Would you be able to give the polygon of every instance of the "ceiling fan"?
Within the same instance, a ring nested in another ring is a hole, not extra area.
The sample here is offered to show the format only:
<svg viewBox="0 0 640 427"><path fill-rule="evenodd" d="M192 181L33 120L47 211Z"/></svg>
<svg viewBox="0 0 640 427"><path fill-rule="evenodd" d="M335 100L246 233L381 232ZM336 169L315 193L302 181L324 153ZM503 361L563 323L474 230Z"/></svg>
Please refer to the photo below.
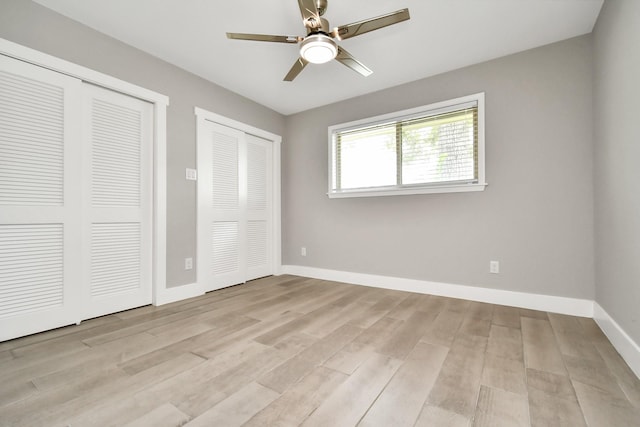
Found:
<svg viewBox="0 0 640 427"><path fill-rule="evenodd" d="M322 64L334 59L364 76L371 75L372 71L337 44L334 40L343 40L410 19L409 10L405 8L394 12L369 19L337 27L331 29L328 21L323 16L327 8L328 0L298 0L299 6L307 33L306 37L296 36L268 35L240 33L226 33L229 39L245 40L300 44L300 56L283 80L292 82L308 63Z"/></svg>

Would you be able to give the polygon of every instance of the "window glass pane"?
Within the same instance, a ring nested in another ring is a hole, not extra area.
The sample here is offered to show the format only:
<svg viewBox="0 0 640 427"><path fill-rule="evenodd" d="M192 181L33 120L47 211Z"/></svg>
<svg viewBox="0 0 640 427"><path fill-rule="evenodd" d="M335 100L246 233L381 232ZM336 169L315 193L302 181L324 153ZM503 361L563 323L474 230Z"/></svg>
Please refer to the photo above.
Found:
<svg viewBox="0 0 640 427"><path fill-rule="evenodd" d="M359 197L454 192L483 191L486 184L484 166L485 161L484 140L484 94L480 93L433 104L329 127L330 160L329 165L330 184L329 197Z"/></svg>
<svg viewBox="0 0 640 427"><path fill-rule="evenodd" d="M396 129L394 125L344 133L338 137L338 148L336 152L338 167L337 174L341 189L349 189L396 185L397 181Z"/></svg>
<svg viewBox="0 0 640 427"><path fill-rule="evenodd" d="M402 130L402 183L406 185L458 181L473 181L476 176L475 133L474 110L465 110L403 123Z"/></svg>

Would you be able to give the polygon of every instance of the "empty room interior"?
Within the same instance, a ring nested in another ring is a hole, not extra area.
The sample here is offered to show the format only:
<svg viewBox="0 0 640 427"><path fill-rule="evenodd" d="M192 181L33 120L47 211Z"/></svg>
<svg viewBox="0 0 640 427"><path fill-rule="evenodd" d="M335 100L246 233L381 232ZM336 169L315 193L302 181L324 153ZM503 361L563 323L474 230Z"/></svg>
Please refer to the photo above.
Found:
<svg viewBox="0 0 640 427"><path fill-rule="evenodd" d="M640 426L640 107L640 0L428 0L424 1L306 0L251 1L89 0L1 0L0 5L0 426Z"/></svg>

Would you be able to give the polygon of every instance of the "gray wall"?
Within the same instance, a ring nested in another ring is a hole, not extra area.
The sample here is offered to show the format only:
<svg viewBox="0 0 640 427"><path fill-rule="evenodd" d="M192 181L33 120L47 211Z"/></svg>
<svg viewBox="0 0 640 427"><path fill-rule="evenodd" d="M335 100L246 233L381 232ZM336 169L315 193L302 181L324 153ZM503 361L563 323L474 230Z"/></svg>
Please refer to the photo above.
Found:
<svg viewBox="0 0 640 427"><path fill-rule="evenodd" d="M592 55L590 35L572 39L287 117L283 161L283 264L288 264L527 292L590 299L594 298L592 91ZM362 198L358 199L327 199L327 126L418 106L482 91L486 92L486 165L488 186L484 192ZM501 273L495 276L488 273L489 260L500 260ZM307 257L300 257L300 246L307 247Z"/></svg>
<svg viewBox="0 0 640 427"><path fill-rule="evenodd" d="M595 87L594 117L595 129L595 161L596 269L596 300L636 342L640 344L640 168L638 164L640 157L640 1L636 0L606 0L594 31Z"/></svg>
<svg viewBox="0 0 640 427"><path fill-rule="evenodd" d="M27 0L1 0L0 5L0 37L70 61L158 92L170 97L170 104L167 113L167 283L169 287L192 283L196 280L195 270L184 271L184 257L196 257L196 187L194 181L185 181L185 168L196 168L196 122L193 109L197 106L282 136L284 129L284 117L269 109L109 37Z"/></svg>

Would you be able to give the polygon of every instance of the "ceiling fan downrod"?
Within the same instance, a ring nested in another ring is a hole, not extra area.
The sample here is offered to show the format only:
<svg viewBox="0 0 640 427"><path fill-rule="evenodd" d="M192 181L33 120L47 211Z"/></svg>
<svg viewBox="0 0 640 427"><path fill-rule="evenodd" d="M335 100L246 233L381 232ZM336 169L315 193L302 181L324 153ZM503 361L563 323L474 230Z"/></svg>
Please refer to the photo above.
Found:
<svg viewBox="0 0 640 427"><path fill-rule="evenodd" d="M322 16L324 15L328 6L328 0L314 0L319 15Z"/></svg>

